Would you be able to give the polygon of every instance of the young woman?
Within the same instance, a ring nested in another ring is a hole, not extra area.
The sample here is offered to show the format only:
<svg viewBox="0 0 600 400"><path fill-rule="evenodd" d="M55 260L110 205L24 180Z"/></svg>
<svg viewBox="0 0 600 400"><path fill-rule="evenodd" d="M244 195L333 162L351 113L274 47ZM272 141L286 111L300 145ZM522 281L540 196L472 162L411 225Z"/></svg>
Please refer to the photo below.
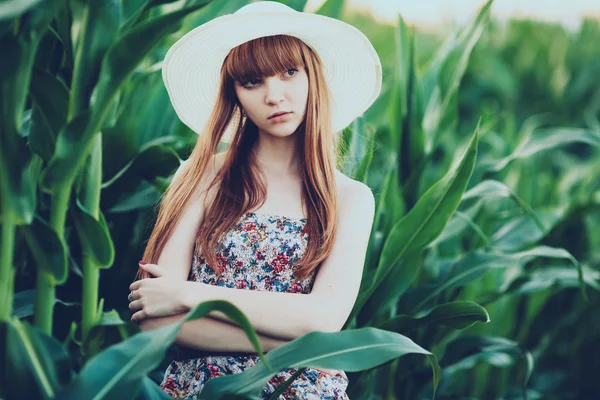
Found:
<svg viewBox="0 0 600 400"><path fill-rule="evenodd" d="M277 2L257 2L192 30L170 49L163 65L163 77L174 107L180 119L200 135L190 156L179 168L162 199L156 223L140 265L140 279L132 283L129 297L132 320L148 331L177 321L198 303L219 299L231 302L247 316L258 333L265 352L312 331L339 332L348 317L358 293L374 211L373 195L367 186L348 177L336 169L337 134L372 104L381 89L381 69L378 56L364 35L351 26L335 19L298 12ZM160 387L172 397L188 398L197 396L209 378L241 372L253 366L259 360L243 331L218 312L183 325L176 343L201 352L170 363ZM280 399L346 399L347 378L344 372L307 368ZM261 392L266 397L296 371L292 369L278 373ZM218 152L219 143L227 143L226 150Z"/></svg>

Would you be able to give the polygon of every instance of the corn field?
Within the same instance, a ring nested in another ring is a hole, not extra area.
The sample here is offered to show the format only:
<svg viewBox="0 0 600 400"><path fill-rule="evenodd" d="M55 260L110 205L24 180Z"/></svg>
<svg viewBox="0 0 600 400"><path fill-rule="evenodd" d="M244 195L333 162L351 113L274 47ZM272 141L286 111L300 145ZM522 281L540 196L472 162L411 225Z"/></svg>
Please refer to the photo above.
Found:
<svg viewBox="0 0 600 400"><path fill-rule="evenodd" d="M244 373L209 380L201 395L202 399L254 399L272 375L288 367L340 368L349 374L348 396L353 399L600 399L596 373L600 368L600 229L600 135L600 21L589 18L574 33L558 25L515 19L502 24L494 19L492 0L482 0L480 8L467 25L433 33L410 26L399 16L396 25L382 25L368 16L348 12L344 0L327 0L317 12L354 24L368 36L382 59L383 92L373 106L341 133L339 156L344 173L369 185L376 198L376 213L359 296L342 332L308 334L264 354L255 331L243 313L226 301L202 302L186 319L200 318L217 309L244 328L262 361ZM0 399L169 399L157 386L176 349L174 341L183 322L143 333L131 321L126 298L156 216L158 201L180 163L188 157L197 136L176 118L161 80L161 62L168 48L189 29L247 5L249 0L69 0L7 0L0 3L0 226ZM281 0L298 11L305 10L306 0Z"/></svg>

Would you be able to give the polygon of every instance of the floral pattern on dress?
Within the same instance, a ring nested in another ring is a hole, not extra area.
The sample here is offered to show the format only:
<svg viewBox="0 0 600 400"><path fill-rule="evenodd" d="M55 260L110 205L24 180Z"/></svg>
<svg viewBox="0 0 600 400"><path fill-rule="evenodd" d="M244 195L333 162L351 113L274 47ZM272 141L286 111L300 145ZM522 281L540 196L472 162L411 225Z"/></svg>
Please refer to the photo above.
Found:
<svg viewBox="0 0 600 400"><path fill-rule="evenodd" d="M199 250L194 252L190 274L188 280L237 289L307 294L311 292L315 276L315 271L303 280L297 279L295 275L297 264L304 254L308 241L308 235L306 231L306 219L271 215L248 212L243 215L233 229L228 232L217 247L217 259L223 269L221 276L217 276L207 264ZM242 372L261 361L256 354L246 353L238 353L234 355L209 355L204 352L202 356L172 361L166 371L160 387L171 397L188 399L197 397L208 380L215 377ZM312 400L343 400L348 398L345 392L348 384L347 375L341 370L335 376L313 368L308 368L279 396L279 400L297 399ZM280 372L271 378L260 394L260 398L266 398L298 370L292 368Z"/></svg>

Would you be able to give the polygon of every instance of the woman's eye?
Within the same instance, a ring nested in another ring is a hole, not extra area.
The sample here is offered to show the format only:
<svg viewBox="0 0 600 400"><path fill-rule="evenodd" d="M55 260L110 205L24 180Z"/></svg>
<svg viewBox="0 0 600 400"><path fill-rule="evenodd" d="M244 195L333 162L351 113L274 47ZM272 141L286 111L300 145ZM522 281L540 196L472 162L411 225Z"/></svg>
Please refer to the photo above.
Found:
<svg viewBox="0 0 600 400"><path fill-rule="evenodd" d="M288 69L286 72L286 73L290 73L291 70L293 72L291 76L294 76L296 72L297 74L298 70L294 68L290 68L292 69Z"/></svg>
<svg viewBox="0 0 600 400"><path fill-rule="evenodd" d="M251 88L255 86L256 84L260 83L260 79L255 79L248 81L242 84L243 87L247 88ZM248 84L252 84L252 86L248 86Z"/></svg>
<svg viewBox="0 0 600 400"><path fill-rule="evenodd" d="M261 80L259 79L254 79L240 84L245 88L250 89L252 88L261 82ZM292 77L296 75L298 71L298 69L294 68L290 68L283 74L288 74L287 77Z"/></svg>

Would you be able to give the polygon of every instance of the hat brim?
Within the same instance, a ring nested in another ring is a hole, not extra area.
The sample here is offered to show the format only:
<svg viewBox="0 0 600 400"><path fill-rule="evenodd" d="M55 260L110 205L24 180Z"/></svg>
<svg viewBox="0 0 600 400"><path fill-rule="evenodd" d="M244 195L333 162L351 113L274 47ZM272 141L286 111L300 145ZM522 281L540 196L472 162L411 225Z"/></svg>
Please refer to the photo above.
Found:
<svg viewBox="0 0 600 400"><path fill-rule="evenodd" d="M322 62L325 79L331 92L332 128L335 133L341 131L365 111L375 101L381 90L382 77L380 60L373 46L363 33L351 25L339 20L315 14L296 12L269 12L232 14L216 18L188 32L169 49L162 66L163 79L173 106L180 120L198 134L202 133L216 103L220 82L220 72L223 62L231 49L243 43L260 37L283 34L297 37L318 53ZM233 127L229 126L227 137L232 133Z"/></svg>

